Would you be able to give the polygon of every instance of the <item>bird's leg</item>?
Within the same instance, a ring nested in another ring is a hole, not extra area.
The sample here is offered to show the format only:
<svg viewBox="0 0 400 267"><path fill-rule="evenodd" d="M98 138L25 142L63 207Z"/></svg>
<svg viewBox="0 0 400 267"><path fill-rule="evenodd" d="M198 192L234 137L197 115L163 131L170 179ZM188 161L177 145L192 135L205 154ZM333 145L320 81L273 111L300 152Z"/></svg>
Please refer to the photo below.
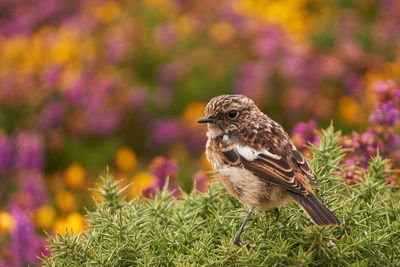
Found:
<svg viewBox="0 0 400 267"><path fill-rule="evenodd" d="M241 225L238 231L235 236L233 243L233 246L238 245L249 245L245 242L240 241L240 237L243 231L246 224L252 213L252 210L250 210L247 215L245 219Z"/></svg>
<svg viewBox="0 0 400 267"><path fill-rule="evenodd" d="M279 216L280 212L279 213L279 208L274 208L276 215L275 222L278 221ZM269 216L268 215L268 211L264 212L266 213L266 218L267 220Z"/></svg>
<svg viewBox="0 0 400 267"><path fill-rule="evenodd" d="M275 208L274 211L275 209L276 217L275 222L278 221L280 213L279 208Z"/></svg>

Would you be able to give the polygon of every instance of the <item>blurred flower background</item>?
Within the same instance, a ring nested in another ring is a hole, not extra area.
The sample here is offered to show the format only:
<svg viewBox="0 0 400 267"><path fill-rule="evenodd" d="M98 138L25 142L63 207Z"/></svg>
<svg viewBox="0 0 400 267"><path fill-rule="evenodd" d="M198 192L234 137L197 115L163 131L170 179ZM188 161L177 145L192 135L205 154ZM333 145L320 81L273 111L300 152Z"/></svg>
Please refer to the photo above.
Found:
<svg viewBox="0 0 400 267"><path fill-rule="evenodd" d="M318 144L317 130L332 122L344 133L343 146L350 150L343 163L347 171L341 175L351 184L360 181L359 175L371 156L378 152L391 160L387 168L395 170L400 166L399 138L400 68L400 2L393 0L335 0L327 2L320 0L234 0L208 1L180 0L101 1L97 0L67 1L47 0L0 0L0 266L38 265L37 255L45 254L45 234L64 233L67 228L77 234L85 229L83 209L94 194L89 194L87 188L96 186L97 177L106 171L106 165L116 177L124 178L125 184L133 183L126 196L130 198L140 195L150 197L168 181L178 198L180 188L188 192L194 186L203 192L211 181L210 168L204 156L205 127L194 122L203 115L205 104L214 96L226 93L238 93L248 95L271 117L281 123L292 136L295 143L307 155L307 142ZM398 186L398 172L393 172L387 183Z"/></svg>

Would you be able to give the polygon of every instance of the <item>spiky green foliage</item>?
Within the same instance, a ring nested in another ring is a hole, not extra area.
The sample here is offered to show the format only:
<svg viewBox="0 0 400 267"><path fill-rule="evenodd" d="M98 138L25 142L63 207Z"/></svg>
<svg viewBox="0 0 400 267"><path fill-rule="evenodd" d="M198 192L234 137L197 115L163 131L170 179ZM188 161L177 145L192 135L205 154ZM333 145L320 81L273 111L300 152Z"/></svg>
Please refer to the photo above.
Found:
<svg viewBox="0 0 400 267"><path fill-rule="evenodd" d="M205 194L194 191L189 194L182 193L181 199L177 200L170 197L171 193L165 188L155 196L154 200L149 199L144 201L137 199L127 202L119 198L120 192L109 176L104 181L102 192L104 199L96 201L95 209L87 214L88 230L79 236L69 234L50 238L52 257L42 259L45 266L243 266L391 266L398 265L400 261L400 195L398 191L385 186L385 162L379 155L371 159L369 167L364 173L365 182L356 186L348 186L343 179L335 176L342 169L337 165L343 156L343 151L338 144L339 133L335 132L332 126L324 132L320 147L312 147L314 156L311 162L321 187L316 193L319 199L333 211L344 224L340 227L327 227L323 228L313 225L301 209L295 203L291 203L281 210L281 215L277 223L272 213L267 219L263 213L251 216L241 240L248 241L251 247L232 247L233 237L248 211L224 190L218 182L212 185Z"/></svg>

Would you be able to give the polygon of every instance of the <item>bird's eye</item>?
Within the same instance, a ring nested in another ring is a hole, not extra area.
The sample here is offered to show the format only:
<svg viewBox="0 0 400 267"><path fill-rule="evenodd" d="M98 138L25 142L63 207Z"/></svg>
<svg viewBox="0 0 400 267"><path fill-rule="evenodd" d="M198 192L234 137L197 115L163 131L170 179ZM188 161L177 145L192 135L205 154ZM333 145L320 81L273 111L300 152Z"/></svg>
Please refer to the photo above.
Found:
<svg viewBox="0 0 400 267"><path fill-rule="evenodd" d="M228 112L228 117L231 119L233 119L237 117L238 113L236 110L232 110Z"/></svg>

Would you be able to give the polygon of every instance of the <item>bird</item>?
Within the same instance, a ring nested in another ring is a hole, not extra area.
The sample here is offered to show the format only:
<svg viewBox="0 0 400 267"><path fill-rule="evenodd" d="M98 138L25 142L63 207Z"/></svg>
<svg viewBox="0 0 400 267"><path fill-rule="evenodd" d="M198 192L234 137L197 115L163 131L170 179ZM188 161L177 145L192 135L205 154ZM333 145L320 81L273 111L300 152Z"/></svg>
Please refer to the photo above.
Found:
<svg viewBox="0 0 400 267"><path fill-rule="evenodd" d="M196 123L206 123L207 127L206 157L226 190L246 206L249 210L247 215L236 234L233 241L233 246L250 245L240 240L241 235L248 220L253 212L266 212L274 208L279 218L279 208L283 207L288 201L295 201L305 212L314 224L320 226L341 225L339 219L325 206L317 199L309 184L320 189L312 170L304 156L299 152L282 126L263 113L250 98L243 95L236 94L217 96L211 99L205 108L204 117L199 119Z"/></svg>

